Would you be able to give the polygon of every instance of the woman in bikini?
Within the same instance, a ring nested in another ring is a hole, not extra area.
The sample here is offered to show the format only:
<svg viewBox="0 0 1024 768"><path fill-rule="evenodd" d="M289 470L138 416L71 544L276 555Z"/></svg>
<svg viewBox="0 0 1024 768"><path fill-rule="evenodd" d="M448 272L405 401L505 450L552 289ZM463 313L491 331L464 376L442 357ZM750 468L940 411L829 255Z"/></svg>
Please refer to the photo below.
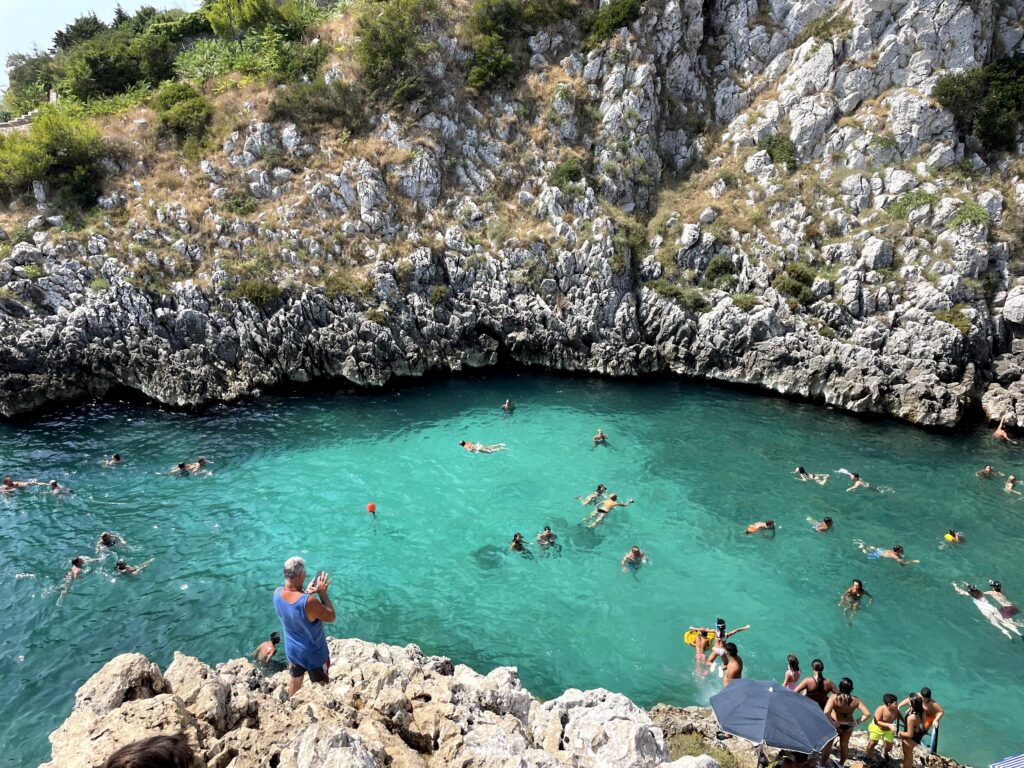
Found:
<svg viewBox="0 0 1024 768"><path fill-rule="evenodd" d="M919 693L914 692L909 694L909 708L905 716L905 730L899 733L903 753L902 768L913 768L914 758L914 747L919 744L926 732L924 724L923 700Z"/></svg>
<svg viewBox="0 0 1024 768"><path fill-rule="evenodd" d="M794 692L800 679L800 670L798 658L794 654L789 654L787 659L788 663L788 667L785 673L783 683L784 687Z"/></svg>
<svg viewBox="0 0 1024 768"><path fill-rule="evenodd" d="M867 721L871 717L871 713L858 697L852 696L853 684L849 678L843 677L839 684L839 692L826 703L824 714L830 717L836 728L839 737L840 751L840 763L846 763L850 739L856 726ZM854 714L858 709L861 713L861 719L854 721Z"/></svg>
<svg viewBox="0 0 1024 768"><path fill-rule="evenodd" d="M835 691L835 687L832 681L823 676L823 662L819 659L813 659L812 664L812 675L799 683L795 690L796 693L802 693L808 698L815 702L824 710L828 700L829 694Z"/></svg>

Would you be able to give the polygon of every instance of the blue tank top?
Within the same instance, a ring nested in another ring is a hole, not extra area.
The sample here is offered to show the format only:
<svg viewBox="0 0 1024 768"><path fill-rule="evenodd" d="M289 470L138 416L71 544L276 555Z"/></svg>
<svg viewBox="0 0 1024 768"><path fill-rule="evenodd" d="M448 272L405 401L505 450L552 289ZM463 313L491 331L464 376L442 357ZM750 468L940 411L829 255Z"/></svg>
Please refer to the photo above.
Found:
<svg viewBox="0 0 1024 768"><path fill-rule="evenodd" d="M280 587L275 590L273 600L275 609L281 621L284 636L285 654L288 661L307 669L315 669L323 666L328 660L329 656L323 624L320 620L309 621L306 616L306 604L310 596L306 593L292 605L282 599Z"/></svg>

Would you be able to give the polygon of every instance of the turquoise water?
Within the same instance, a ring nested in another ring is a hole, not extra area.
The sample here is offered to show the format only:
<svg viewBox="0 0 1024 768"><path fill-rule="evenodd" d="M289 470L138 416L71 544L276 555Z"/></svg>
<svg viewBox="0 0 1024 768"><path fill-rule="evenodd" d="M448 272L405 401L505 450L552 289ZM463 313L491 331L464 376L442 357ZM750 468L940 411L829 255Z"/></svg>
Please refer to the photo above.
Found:
<svg viewBox="0 0 1024 768"><path fill-rule="evenodd" d="M59 479L76 493L60 503L37 488L0 499L0 605L7 622L0 640L1 740L12 765L32 765L49 757L46 736L70 712L75 689L115 653L140 650L165 667L176 648L212 663L245 654L278 625L270 601L284 559L295 553L332 572L339 616L330 633L398 644L414 643L484 671L501 664L516 664L527 688L545 699L568 687L608 687L642 703L706 703L719 680L694 680L691 650L679 641L685 627L724 616L732 626L754 625L736 637L749 677L781 678L789 651L798 654L805 670L818 655L832 678L849 675L872 708L888 689L900 695L928 684L946 709L940 751L979 766L1022 749L1024 643L1007 641L950 587L951 580L1000 578L1009 597L1024 601L1023 499L973 475L986 462L1024 475L1024 449L997 445L986 433L946 436L751 394L680 383L611 382L522 375L438 382L381 394L282 398L190 415L121 404L87 404L26 423L0 424L0 467L17 478ZM114 557L94 565L58 603L61 579L73 554L88 554L103 528L124 534L128 562L155 561L137 578L111 578ZM574 498L600 483L637 502L592 531L575 525L586 511ZM894 493L846 492L842 477L823 488L788 475L797 462L816 472L848 467ZM525 559L506 551L515 530L532 539L548 523L560 537L562 556ZM848 625L835 602L853 577L860 577L877 600ZM919 566L865 560L853 540L887 546L899 541ZM201 453L215 460L211 477L175 478L158 473ZM620 571L619 560L636 543L653 561L634 577ZM458 448L459 439L508 443L503 453L473 456ZM742 534L746 523L767 518L779 521L776 540ZM829 534L813 533L805 518L830 514L837 522ZM947 527L963 529L968 541L956 549L942 544ZM105 470L96 463L117 450L125 466ZM590 438L598 426L611 435L608 447L592 447ZM510 419L497 408L507 395L520 406ZM364 508L371 499L378 507L375 524Z"/></svg>

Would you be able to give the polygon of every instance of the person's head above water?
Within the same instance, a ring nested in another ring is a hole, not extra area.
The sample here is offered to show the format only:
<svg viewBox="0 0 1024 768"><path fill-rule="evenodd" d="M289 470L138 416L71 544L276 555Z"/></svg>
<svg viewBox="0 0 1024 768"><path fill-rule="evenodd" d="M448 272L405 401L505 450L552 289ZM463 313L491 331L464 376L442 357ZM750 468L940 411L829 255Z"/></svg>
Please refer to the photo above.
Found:
<svg viewBox="0 0 1024 768"><path fill-rule="evenodd" d="M897 555L902 556L904 549L901 545L897 544L892 547L892 551Z"/></svg>
<svg viewBox="0 0 1024 768"><path fill-rule="evenodd" d="M116 564L117 570L122 571L127 570L128 566L127 562L123 559L119 559Z"/></svg>
<svg viewBox="0 0 1024 768"><path fill-rule="evenodd" d="M196 463L200 465L201 466L208 462L207 461L204 456L199 456Z"/></svg>
<svg viewBox="0 0 1024 768"><path fill-rule="evenodd" d="M461 446L465 446L466 445L466 441L463 440L459 442L460 447Z"/></svg>
<svg viewBox="0 0 1024 768"><path fill-rule="evenodd" d="M609 499L614 501L618 498L616 493L613 493L609 495Z"/></svg>
<svg viewBox="0 0 1024 768"><path fill-rule="evenodd" d="M114 542L114 536L109 532L105 531L101 533L100 539L100 543L105 546L111 546Z"/></svg>
<svg viewBox="0 0 1024 768"><path fill-rule="evenodd" d="M272 632L270 636L270 642L276 645L280 643L281 641L280 635L276 632Z"/></svg>
<svg viewBox="0 0 1024 768"><path fill-rule="evenodd" d="M597 487L597 492L602 493L607 490L606 486L603 486L605 485L599 483Z"/></svg>
<svg viewBox="0 0 1024 768"><path fill-rule="evenodd" d="M516 532L513 537L513 541L521 541L523 537L521 533L520 532Z"/></svg>
<svg viewBox="0 0 1024 768"><path fill-rule="evenodd" d="M116 462L121 460L121 457L119 453L115 453L111 456L112 460Z"/></svg>
<svg viewBox="0 0 1024 768"><path fill-rule="evenodd" d="M55 489L59 487L58 481L54 480L50 480L48 484L49 486L50 487Z"/></svg>
<svg viewBox="0 0 1024 768"><path fill-rule="evenodd" d="M993 591L1000 593L1002 592L1001 586L1001 582L998 580L990 580L989 585Z"/></svg>
<svg viewBox="0 0 1024 768"><path fill-rule="evenodd" d="M79 568L84 566L84 561L82 557L78 556L71 559L71 565L75 567L79 567Z"/></svg>
<svg viewBox="0 0 1024 768"><path fill-rule="evenodd" d="M768 529L774 529L775 527L775 522L772 520L767 520L765 524Z"/></svg>
<svg viewBox="0 0 1024 768"><path fill-rule="evenodd" d="M807 474L805 468L802 466L797 466L794 471L798 474Z"/></svg>
<svg viewBox="0 0 1024 768"><path fill-rule="evenodd" d="M177 468L182 470L186 469L186 465L187 466L185 462L179 462L177 466Z"/></svg>
<svg viewBox="0 0 1024 768"><path fill-rule="evenodd" d="M631 547L631 554L636 555L642 554L641 553L641 549L637 546L635 545Z"/></svg>
<svg viewBox="0 0 1024 768"><path fill-rule="evenodd" d="M11 485L13 482L11 476L4 476L1 482L5 485Z"/></svg>
<svg viewBox="0 0 1024 768"><path fill-rule="evenodd" d="M968 595L975 599L979 599L983 598L983 594L979 588L976 585L970 584L966 586L967 588Z"/></svg>
<svg viewBox="0 0 1024 768"><path fill-rule="evenodd" d="M857 579L853 579L852 586L858 591L863 591L863 584L861 580Z"/></svg>
<svg viewBox="0 0 1024 768"><path fill-rule="evenodd" d="M551 533L552 531L550 526L549 525L545 525L543 529L544 534L545 533Z"/></svg>

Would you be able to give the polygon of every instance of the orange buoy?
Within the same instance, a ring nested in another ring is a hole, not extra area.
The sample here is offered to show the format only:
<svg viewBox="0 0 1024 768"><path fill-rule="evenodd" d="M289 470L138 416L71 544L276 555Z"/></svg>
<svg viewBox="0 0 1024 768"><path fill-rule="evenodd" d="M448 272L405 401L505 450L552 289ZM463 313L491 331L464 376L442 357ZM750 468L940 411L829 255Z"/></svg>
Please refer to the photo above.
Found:
<svg viewBox="0 0 1024 768"><path fill-rule="evenodd" d="M374 502L369 502L366 507L368 512L372 514L375 514L376 510L376 506Z"/></svg>

